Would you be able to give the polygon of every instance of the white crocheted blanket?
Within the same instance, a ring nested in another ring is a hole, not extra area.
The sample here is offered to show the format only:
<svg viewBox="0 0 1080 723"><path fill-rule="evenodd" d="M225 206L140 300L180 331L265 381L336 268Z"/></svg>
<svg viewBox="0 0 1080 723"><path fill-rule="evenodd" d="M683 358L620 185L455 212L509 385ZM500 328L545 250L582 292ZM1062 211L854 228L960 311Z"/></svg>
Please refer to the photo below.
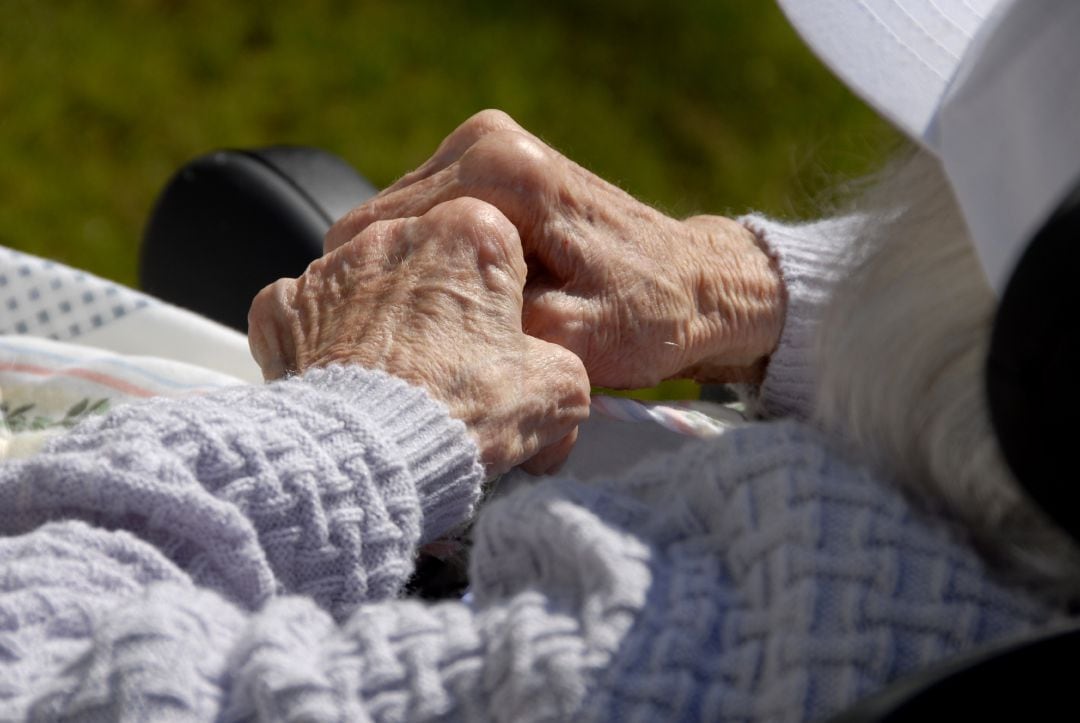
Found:
<svg viewBox="0 0 1080 723"><path fill-rule="evenodd" d="M89 415L132 400L151 396L196 394L225 385L262 380L258 369L249 355L245 336L205 318L91 274L13 250L0 247L0 457L32 455L45 441Z"/></svg>

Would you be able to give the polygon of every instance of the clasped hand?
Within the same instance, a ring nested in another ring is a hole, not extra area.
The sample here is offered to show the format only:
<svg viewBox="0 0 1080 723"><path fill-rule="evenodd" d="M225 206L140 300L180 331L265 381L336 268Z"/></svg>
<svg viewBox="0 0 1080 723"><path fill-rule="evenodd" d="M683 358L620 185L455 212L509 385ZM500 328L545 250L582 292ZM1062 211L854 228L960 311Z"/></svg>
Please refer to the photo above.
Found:
<svg viewBox="0 0 1080 723"><path fill-rule="evenodd" d="M727 218L702 216L680 221L659 213L557 153L499 111L483 111L451 133L427 162L340 220L327 234L324 255L297 280L283 279L263 290L253 304L249 320L251 348L267 379L335 362L378 367L426 388L469 427L492 474L521 463L537 473L556 468L567 455L588 412L589 383L618 387L646 387L666 378L689 377L705 381L757 381L778 338L783 316L783 288L771 259L749 231Z"/></svg>

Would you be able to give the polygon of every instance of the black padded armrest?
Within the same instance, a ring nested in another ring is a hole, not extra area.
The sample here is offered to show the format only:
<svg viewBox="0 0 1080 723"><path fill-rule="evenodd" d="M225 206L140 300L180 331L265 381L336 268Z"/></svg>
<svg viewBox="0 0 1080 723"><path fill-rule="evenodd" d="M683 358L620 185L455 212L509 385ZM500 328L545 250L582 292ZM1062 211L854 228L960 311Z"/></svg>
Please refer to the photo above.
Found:
<svg viewBox="0 0 1080 723"><path fill-rule="evenodd" d="M908 722L941 720L972 721L1004 720L1009 721L1080 720L1080 692L1076 664L1080 651L1080 624L1066 629L990 647L904 678L846 711L830 719L830 723Z"/></svg>
<svg viewBox="0 0 1080 723"><path fill-rule="evenodd" d="M375 194L375 188L340 158L314 148L281 146L251 151L224 150L205 155L186 164L173 177L158 198L144 233L140 262L140 286L146 292L245 332L248 308L256 292L282 276L299 276L310 262L322 254L323 237L334 221L354 206Z"/></svg>

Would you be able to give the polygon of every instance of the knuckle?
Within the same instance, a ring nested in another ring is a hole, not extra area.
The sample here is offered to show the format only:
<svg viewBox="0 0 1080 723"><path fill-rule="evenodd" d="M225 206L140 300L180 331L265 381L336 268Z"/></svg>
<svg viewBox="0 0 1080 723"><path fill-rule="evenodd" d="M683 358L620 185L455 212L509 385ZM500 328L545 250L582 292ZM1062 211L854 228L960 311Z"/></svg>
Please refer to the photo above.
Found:
<svg viewBox="0 0 1080 723"><path fill-rule="evenodd" d="M408 234L401 233L413 219L384 219L375 221L367 225L360 231L350 236L343 235L335 246L310 264L305 276L315 276L328 274L342 265L351 266L363 265L373 257L387 254L396 248L406 244Z"/></svg>
<svg viewBox="0 0 1080 723"><path fill-rule="evenodd" d="M525 265L516 228L497 207L484 201L471 197L461 197L441 203L426 214L424 218L434 229L446 229L457 242L466 242L476 251L478 260L482 263L509 263L523 280L525 273Z"/></svg>
<svg viewBox="0 0 1080 723"><path fill-rule="evenodd" d="M295 279L281 278L266 286L258 292L252 302L249 314L249 320L254 317L257 321L265 316L271 315L285 305L295 284Z"/></svg>
<svg viewBox="0 0 1080 723"><path fill-rule="evenodd" d="M395 241L401 235L396 231L401 228L408 219L384 219L372 223L349 241L348 246L354 255L361 255L370 248L384 246Z"/></svg>
<svg viewBox="0 0 1080 723"><path fill-rule="evenodd" d="M432 224L454 228L458 233L471 231L470 235L485 235L506 236L517 233L512 224L494 205L473 197L460 197L440 203L425 215Z"/></svg>
<svg viewBox="0 0 1080 723"><path fill-rule="evenodd" d="M517 229L505 215L494 205L474 198L457 199L451 211L456 211L465 236L476 249L478 261L487 264L510 265L516 277L525 278L526 268Z"/></svg>
<svg viewBox="0 0 1080 723"><path fill-rule="evenodd" d="M477 198L466 196L451 199L437 205L427 214L441 222L449 222L457 224L470 224L475 221L483 219L489 209L497 211L493 206Z"/></svg>
<svg viewBox="0 0 1080 723"><path fill-rule="evenodd" d="M526 274L525 257L517 230L507 217L494 205L473 197L461 197L440 203L421 217L420 222L426 226L426 236L429 240L440 239L451 248L451 253L466 253L480 267L493 266L510 270L516 282L524 284Z"/></svg>
<svg viewBox="0 0 1080 723"><path fill-rule="evenodd" d="M463 157L463 163L482 174L493 174L500 178L509 179L517 190L532 189L543 184L548 174L550 160L547 146L524 133L513 131L498 131L487 135L476 143Z"/></svg>
<svg viewBox="0 0 1080 723"><path fill-rule="evenodd" d="M521 126L515 122L511 116L503 111L496 109L485 109L476 113L466 120L460 128L477 137L481 137L489 133L504 130L520 130Z"/></svg>

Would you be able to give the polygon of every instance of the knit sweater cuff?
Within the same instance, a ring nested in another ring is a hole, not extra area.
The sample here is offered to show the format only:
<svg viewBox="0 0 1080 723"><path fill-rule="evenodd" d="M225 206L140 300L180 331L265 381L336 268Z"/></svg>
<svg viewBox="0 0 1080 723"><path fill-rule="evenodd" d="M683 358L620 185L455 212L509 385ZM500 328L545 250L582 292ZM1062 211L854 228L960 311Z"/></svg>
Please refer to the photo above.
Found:
<svg viewBox="0 0 1080 723"><path fill-rule="evenodd" d="M749 400L752 412L759 416L776 417L784 416L809 417L812 412L816 379L814 346L819 325L835 285L842 276L842 269L849 252L858 218L846 217L810 223L786 225L757 215L747 215L738 220L756 234L776 257L787 295L786 316L778 346L771 356L764 381Z"/></svg>
<svg viewBox="0 0 1080 723"><path fill-rule="evenodd" d="M484 474L476 446L463 423L451 417L446 406L435 400L424 390L383 372L354 367L333 366L328 368L308 370L303 376L304 381L316 388L332 392L346 404L362 407L366 415L397 449L397 458L405 465L416 485L422 516L421 544L434 540L470 519L480 498Z"/></svg>

